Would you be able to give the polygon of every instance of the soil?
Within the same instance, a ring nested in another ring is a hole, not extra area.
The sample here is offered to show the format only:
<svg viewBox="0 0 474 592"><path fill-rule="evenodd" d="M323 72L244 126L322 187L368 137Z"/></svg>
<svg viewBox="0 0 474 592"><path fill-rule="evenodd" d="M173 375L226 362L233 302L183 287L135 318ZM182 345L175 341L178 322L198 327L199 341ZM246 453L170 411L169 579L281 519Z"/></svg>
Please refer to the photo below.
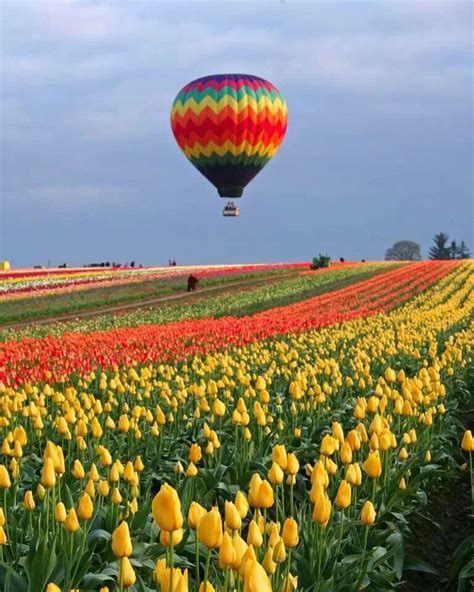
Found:
<svg viewBox="0 0 474 592"><path fill-rule="evenodd" d="M430 574L408 570L403 573L405 581L398 589L403 592L457 592L457 582L448 582L455 552L460 543L474 533L474 519L470 514L470 481L469 470L428 492L428 502L426 507L418 513L410 517L409 522L413 535L405 542L405 553L423 560L438 571L438 575ZM466 429L474 430L474 409L463 414L463 422Z"/></svg>
<svg viewBox="0 0 474 592"><path fill-rule="evenodd" d="M456 591L457 587L456 581L448 586L448 582L454 553L461 542L473 533L473 527L469 517L470 495L470 485L468 471L459 478L455 479L438 489L430 491L428 503L424 511L412 516L409 522L413 535L406 543L406 554L419 558L439 571L439 576L410 570L404 572L405 583L398 588L403 592L441 592Z"/></svg>
<svg viewBox="0 0 474 592"><path fill-rule="evenodd" d="M221 285L198 289L196 292L185 292L152 298L130 303L111 306L105 306L85 311L37 319L30 319L23 321L1 325L0 330L13 329L19 329L34 325L48 325L56 323L81 319L91 318L105 314L120 314L132 311L144 307L162 305L175 301L181 301L186 302L198 299L203 295L225 292L230 288L237 288L249 289L260 285L269 284L286 279L288 279L288 273L284 275L273 276L260 279L256 278L234 282L231 282Z"/></svg>

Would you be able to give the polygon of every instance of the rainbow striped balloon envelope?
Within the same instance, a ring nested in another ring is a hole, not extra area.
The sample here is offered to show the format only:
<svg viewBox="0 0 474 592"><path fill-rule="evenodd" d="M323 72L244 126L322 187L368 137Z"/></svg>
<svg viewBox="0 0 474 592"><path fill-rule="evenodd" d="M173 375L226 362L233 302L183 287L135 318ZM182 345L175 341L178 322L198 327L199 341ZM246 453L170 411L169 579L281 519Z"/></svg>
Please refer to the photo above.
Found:
<svg viewBox="0 0 474 592"><path fill-rule="evenodd" d="M224 74L203 77L190 82L179 92L172 106L171 117L172 130L178 144L188 159L217 189L220 197L241 197L244 188L259 172L278 150L287 129L287 106L278 89L269 82L257 76L242 74Z"/></svg>

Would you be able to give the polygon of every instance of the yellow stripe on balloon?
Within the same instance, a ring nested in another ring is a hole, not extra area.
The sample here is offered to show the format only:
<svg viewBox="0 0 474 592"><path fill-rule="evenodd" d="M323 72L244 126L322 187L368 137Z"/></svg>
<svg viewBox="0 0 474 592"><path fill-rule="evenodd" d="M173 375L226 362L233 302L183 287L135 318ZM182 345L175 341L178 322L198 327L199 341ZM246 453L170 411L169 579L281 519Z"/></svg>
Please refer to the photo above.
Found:
<svg viewBox="0 0 474 592"><path fill-rule="evenodd" d="M194 144L194 147L186 146L182 149L188 158L198 158L201 156L209 157L213 155L223 156L228 153L234 156L239 156L243 154L250 156L254 155L263 156L269 156L274 154L280 145L280 142L267 144L262 141L255 145L253 145L247 140L237 145L230 140L228 140L221 145L217 145L213 140L204 146L198 143Z"/></svg>
<svg viewBox="0 0 474 592"><path fill-rule="evenodd" d="M214 113L218 113L227 106L234 110L237 114L248 106L257 113L266 108L275 115L280 111L286 117L287 111L286 103L280 98L271 99L270 97L262 96L257 102L252 96L244 96L238 102L232 96L228 95L217 101L209 95L198 102L192 97L186 100L184 103L176 102L172 110L172 118L177 112L182 117L189 110L198 115L206 108L210 108Z"/></svg>

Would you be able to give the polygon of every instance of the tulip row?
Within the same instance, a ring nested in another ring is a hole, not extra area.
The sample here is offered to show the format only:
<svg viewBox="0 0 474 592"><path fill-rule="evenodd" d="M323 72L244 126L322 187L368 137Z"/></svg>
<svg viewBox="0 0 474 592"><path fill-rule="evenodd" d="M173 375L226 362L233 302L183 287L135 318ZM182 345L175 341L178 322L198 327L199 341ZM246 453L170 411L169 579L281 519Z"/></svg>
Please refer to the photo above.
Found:
<svg viewBox="0 0 474 592"><path fill-rule="evenodd" d="M20 342L12 340L0 344L0 381L6 384L17 385L22 382L47 378L62 379L78 373L84 374L98 366L107 369L123 364L155 362L162 360L174 360L233 346L241 346L255 341L290 332L299 332L341 322L348 319L367 316L399 305L460 266L458 261L438 261L413 264L380 274L351 286L283 307L272 309L244 318L225 317L218 319L209 318L173 323L163 326L144 326L84 334L74 333L40 339L25 339Z"/></svg>
<svg viewBox="0 0 474 592"><path fill-rule="evenodd" d="M46 290L48 295L65 289L70 290L93 286L100 286L176 278L182 278L192 273L204 278L221 277L221 276L260 273L268 271L295 269L307 267L307 263L283 264L275 264L194 266L166 267L155 267L118 269L114 268L106 269L101 268L89 270L74 269L65 273L60 270L44 270L40 273L4 273L0 272L0 295L4 296L25 295L39 295Z"/></svg>
<svg viewBox="0 0 474 592"><path fill-rule="evenodd" d="M201 591L288 592L292 590L386 590L402 577L403 521L398 517L409 512L431 480L443 473L451 453L444 435L454 428L459 385L473 358L473 266L453 266L435 285L394 310L307 330L297 324L295 331L263 341L252 339L234 349L200 355L181 361L134 364L132 355L126 366L95 369L80 367L77 373L59 381L52 375L14 387L0 386L0 433L2 437L0 473L0 585L8 592L74 590ZM370 311L376 311L377 298L388 304L396 299L389 281L396 275L399 293L413 294L431 282L436 268L419 266L415 285L402 270L385 274L385 284L370 280L365 297L352 287L353 299L359 298ZM472 460L472 436L466 432L461 447Z"/></svg>
<svg viewBox="0 0 474 592"><path fill-rule="evenodd" d="M43 337L47 335L60 335L66 332L77 332L84 333L107 330L122 327L135 327L143 325L153 325L207 317L215 318L232 315L237 316L245 316L258 310L281 306L291 301L302 300L317 293L329 292L334 290L396 267L401 264L390 262L373 264L341 265L332 268L319 270L308 275L300 275L282 280L278 283L239 290L231 290L218 294L200 295L199 299L185 304L169 304L160 308L140 308L130 313L121 315L105 314L91 319L57 323L51 326L32 326L19 330L4 331L2 336L3 340L10 338L19 339L23 337Z"/></svg>

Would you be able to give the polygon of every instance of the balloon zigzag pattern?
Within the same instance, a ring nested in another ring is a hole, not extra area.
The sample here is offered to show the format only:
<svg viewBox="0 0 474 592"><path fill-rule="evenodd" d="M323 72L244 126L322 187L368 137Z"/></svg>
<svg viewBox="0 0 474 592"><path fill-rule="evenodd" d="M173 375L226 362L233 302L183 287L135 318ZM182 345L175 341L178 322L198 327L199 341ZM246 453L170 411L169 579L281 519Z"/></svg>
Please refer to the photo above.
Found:
<svg viewBox="0 0 474 592"><path fill-rule="evenodd" d="M178 144L186 156L199 171L215 185L222 197L240 197L244 188L276 153L284 137L287 127L287 109L285 101L277 89L269 82L256 76L236 74L225 74L200 78L186 85L178 94L173 104L171 115L171 126Z"/></svg>

